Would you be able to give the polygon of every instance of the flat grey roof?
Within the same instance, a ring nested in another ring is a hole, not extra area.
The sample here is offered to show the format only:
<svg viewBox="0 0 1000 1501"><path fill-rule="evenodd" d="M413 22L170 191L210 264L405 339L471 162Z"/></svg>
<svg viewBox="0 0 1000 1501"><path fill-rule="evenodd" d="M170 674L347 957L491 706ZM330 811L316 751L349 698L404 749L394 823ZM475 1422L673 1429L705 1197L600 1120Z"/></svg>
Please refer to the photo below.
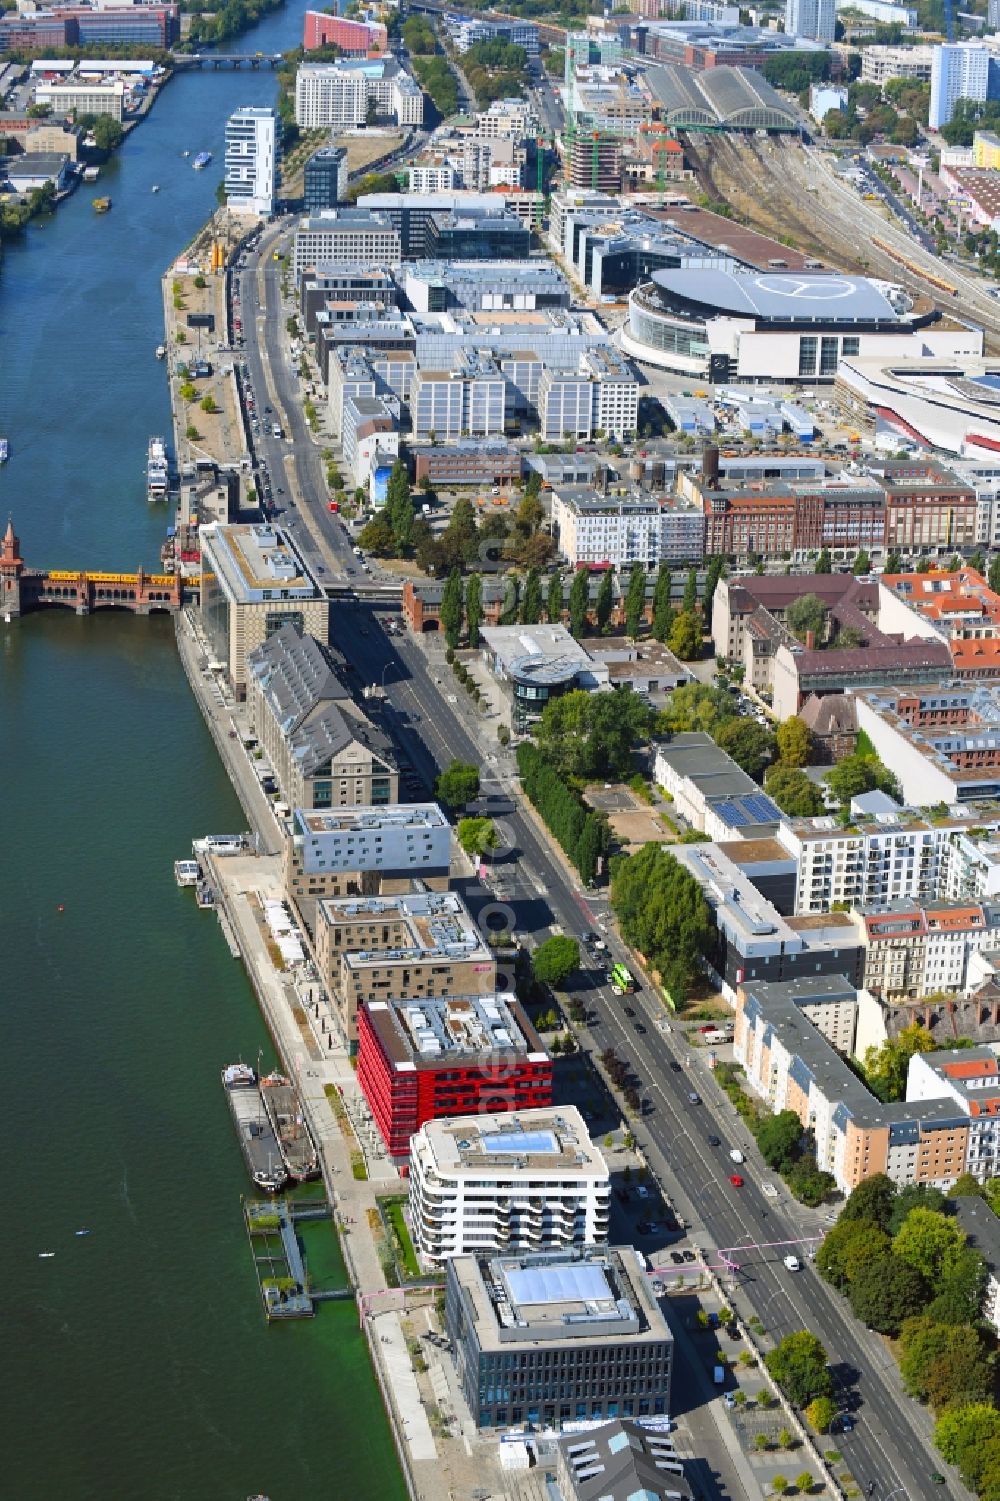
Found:
<svg viewBox="0 0 1000 1501"><path fill-rule="evenodd" d="M900 319L886 296L868 279L827 273L787 272L736 273L720 269L665 268L652 273L652 281L666 293L711 306L720 313L786 321L847 322L875 320L896 323Z"/></svg>

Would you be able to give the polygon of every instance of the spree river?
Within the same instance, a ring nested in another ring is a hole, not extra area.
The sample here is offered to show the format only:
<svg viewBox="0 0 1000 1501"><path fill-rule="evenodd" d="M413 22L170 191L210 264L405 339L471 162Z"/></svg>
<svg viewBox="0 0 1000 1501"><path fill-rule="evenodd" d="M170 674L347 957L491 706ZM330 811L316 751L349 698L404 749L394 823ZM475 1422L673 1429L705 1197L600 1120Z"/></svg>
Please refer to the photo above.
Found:
<svg viewBox="0 0 1000 1501"><path fill-rule="evenodd" d="M5 1170L0 1245L0 1389L3 1393L2 1494L18 1501L237 1501L261 1490L275 1501L397 1501L405 1493L352 1303L323 1305L312 1323L266 1327L242 1222L239 1197L249 1188L218 1077L225 1061L271 1053L243 967L231 959L215 921L173 884L172 865L199 832L238 830L245 824L177 662L170 620L44 611L0 630L0 1006L5 1084L0 1112ZM144 471L148 435L169 430L166 380L153 352L162 335L159 276L210 213L221 172L224 120L235 106L273 102L274 75L245 72L183 74L173 80L106 172L9 248L0 273L0 433L10 438L11 461L0 469L0 530L12 512L27 562L51 567L156 568L166 511L146 503ZM233 50L282 51L300 42L304 0L295 0L233 45ZM314 1264L338 1259L330 1229L317 1227L329 1241L313 1245ZM212 167L195 174L181 151L213 151ZM90 199L110 192L112 213L96 216Z"/></svg>

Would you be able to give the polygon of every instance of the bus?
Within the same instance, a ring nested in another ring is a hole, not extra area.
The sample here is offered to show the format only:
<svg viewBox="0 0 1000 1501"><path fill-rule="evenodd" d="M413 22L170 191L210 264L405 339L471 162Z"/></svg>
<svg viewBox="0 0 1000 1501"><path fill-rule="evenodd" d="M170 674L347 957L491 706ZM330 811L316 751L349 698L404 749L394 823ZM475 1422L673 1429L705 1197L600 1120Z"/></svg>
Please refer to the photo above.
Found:
<svg viewBox="0 0 1000 1501"><path fill-rule="evenodd" d="M611 986L614 994L618 995L633 994L636 989L636 983L631 973L624 964L616 963L611 970Z"/></svg>

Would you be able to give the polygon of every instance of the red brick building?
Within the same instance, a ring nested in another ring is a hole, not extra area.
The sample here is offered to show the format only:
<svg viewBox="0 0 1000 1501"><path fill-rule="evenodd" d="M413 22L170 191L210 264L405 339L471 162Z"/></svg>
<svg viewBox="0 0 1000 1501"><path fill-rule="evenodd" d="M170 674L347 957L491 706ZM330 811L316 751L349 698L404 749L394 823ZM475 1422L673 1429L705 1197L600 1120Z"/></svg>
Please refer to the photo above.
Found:
<svg viewBox="0 0 1000 1501"><path fill-rule="evenodd" d="M306 52L325 46L336 45L345 56L363 56L383 53L387 46L387 28L380 23L355 20L328 13L310 10L305 13L303 46Z"/></svg>
<svg viewBox="0 0 1000 1501"><path fill-rule="evenodd" d="M548 1106L552 1101L552 1062L517 1000L500 994L363 1003L358 1012L358 1080L389 1153L398 1167L407 1167L410 1138L427 1120L487 1112L492 1113Z"/></svg>

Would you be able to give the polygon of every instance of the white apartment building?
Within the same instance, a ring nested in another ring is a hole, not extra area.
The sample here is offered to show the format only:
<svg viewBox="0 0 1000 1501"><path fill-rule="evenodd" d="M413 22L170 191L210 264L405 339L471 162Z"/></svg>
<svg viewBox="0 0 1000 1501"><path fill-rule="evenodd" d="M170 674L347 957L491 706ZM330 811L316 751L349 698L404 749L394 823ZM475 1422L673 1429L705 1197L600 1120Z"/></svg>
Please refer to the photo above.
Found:
<svg viewBox="0 0 1000 1501"><path fill-rule="evenodd" d="M663 562L689 563L701 560L704 550L704 523L702 511L688 500L603 496L588 490L566 489L553 492L551 517L559 551L573 567L583 564L610 562L619 570L639 561L651 569Z"/></svg>
<svg viewBox="0 0 1000 1501"><path fill-rule="evenodd" d="M833 42L835 35L836 13L836 0L786 0L785 30L788 35L825 42Z"/></svg>
<svg viewBox="0 0 1000 1501"><path fill-rule="evenodd" d="M123 119L124 109L125 83L120 80L105 84L73 82L63 84L53 83L40 83L35 90L35 102L40 105L49 105L54 116L61 118L74 112L78 114L109 115L120 123Z"/></svg>
<svg viewBox="0 0 1000 1501"><path fill-rule="evenodd" d="M536 118L529 102L521 99L502 99L493 101L487 110L478 114L475 121L476 134L485 139L508 137L522 138L534 134L537 128Z"/></svg>
<svg viewBox="0 0 1000 1501"><path fill-rule="evenodd" d="M412 193L425 194L453 191L457 185L455 169L448 161L435 163L415 163L409 167L409 188Z"/></svg>
<svg viewBox="0 0 1000 1501"><path fill-rule="evenodd" d="M227 121L225 133L225 189L228 208L261 216L270 216L274 211L279 174L280 140L277 116L273 109L260 107L244 107L234 112Z"/></svg>
<svg viewBox="0 0 1000 1501"><path fill-rule="evenodd" d="M295 121L302 129L333 128L348 128L364 124L367 116L368 81L363 73L339 68L336 64L303 63L297 71L295 93Z"/></svg>
<svg viewBox="0 0 1000 1501"><path fill-rule="evenodd" d="M382 217L363 210L335 209L303 221L294 238L293 259L294 278L297 284L306 269L339 261L353 261L377 266L401 260L401 242L399 230Z"/></svg>
<svg viewBox="0 0 1000 1501"><path fill-rule="evenodd" d="M931 82L934 49L931 45L909 46L876 45L863 48L861 52L861 81L882 85L890 79L903 78L921 82Z"/></svg>
<svg viewBox="0 0 1000 1501"><path fill-rule="evenodd" d="M988 95L990 53L981 42L946 43L933 48L929 125L931 129L937 130L950 121L956 100L962 98L984 101Z"/></svg>
<svg viewBox="0 0 1000 1501"><path fill-rule="evenodd" d="M437 1265L456 1255L521 1250L534 1252L607 1243L610 1193L609 1170L600 1151L591 1140L580 1113L574 1105L427 1121L411 1139L409 1189L411 1231L415 1249L427 1265Z"/></svg>

